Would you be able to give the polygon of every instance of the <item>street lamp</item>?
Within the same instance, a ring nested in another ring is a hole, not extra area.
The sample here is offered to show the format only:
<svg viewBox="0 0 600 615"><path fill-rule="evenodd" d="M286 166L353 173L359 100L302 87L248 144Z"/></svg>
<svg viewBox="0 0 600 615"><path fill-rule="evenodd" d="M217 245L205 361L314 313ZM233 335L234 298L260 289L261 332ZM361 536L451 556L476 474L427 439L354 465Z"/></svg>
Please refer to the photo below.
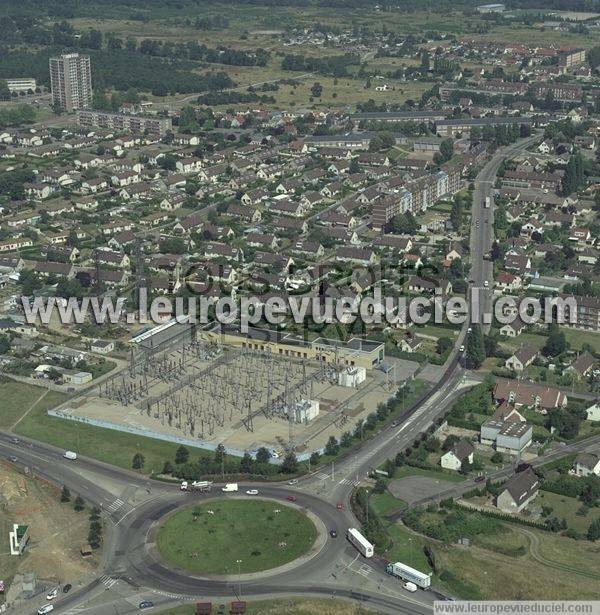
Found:
<svg viewBox="0 0 600 615"><path fill-rule="evenodd" d="M241 601L241 566L242 560L237 558L236 562L238 565L238 584L239 588L238 593L239 598Z"/></svg>
<svg viewBox="0 0 600 615"><path fill-rule="evenodd" d="M366 523L368 529L369 523L369 490L367 489L365 490L366 494Z"/></svg>

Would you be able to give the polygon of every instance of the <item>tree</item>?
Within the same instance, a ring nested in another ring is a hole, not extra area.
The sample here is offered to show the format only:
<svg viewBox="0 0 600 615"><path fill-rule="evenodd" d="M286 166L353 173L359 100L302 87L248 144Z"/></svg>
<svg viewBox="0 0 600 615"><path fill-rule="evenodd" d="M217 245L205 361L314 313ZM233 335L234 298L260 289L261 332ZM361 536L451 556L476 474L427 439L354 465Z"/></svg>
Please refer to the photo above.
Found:
<svg viewBox="0 0 600 615"><path fill-rule="evenodd" d="M74 510L77 512L81 512L85 507L85 503L82 497L78 495L75 499L74 502Z"/></svg>
<svg viewBox="0 0 600 615"><path fill-rule="evenodd" d="M453 341L448 337L442 337L438 339L436 345L436 350L437 354L442 355L447 351L453 347Z"/></svg>
<svg viewBox="0 0 600 615"><path fill-rule="evenodd" d="M320 98L322 94L323 89L322 85L318 82L316 82L312 85L311 90L311 95L315 98Z"/></svg>
<svg viewBox="0 0 600 615"><path fill-rule="evenodd" d="M267 448L263 447L261 447L257 450L255 458L258 463L267 463L271 457L270 453Z"/></svg>
<svg viewBox="0 0 600 615"><path fill-rule="evenodd" d="M387 459L383 466L384 471L386 471L388 475L389 478L393 478L395 474L397 467L394 459Z"/></svg>
<svg viewBox="0 0 600 615"><path fill-rule="evenodd" d="M289 451L285 456L281 466L281 472L285 474L295 474L298 470L298 463L297 458L294 451Z"/></svg>
<svg viewBox="0 0 600 615"><path fill-rule="evenodd" d="M311 455L309 460L310 464L314 466L317 465L320 461L321 456L319 452L318 451L314 451Z"/></svg>
<svg viewBox="0 0 600 615"><path fill-rule="evenodd" d="M88 535L88 542L93 549L97 549L100 545L102 541L102 526L100 520L93 520L90 524Z"/></svg>
<svg viewBox="0 0 600 615"><path fill-rule="evenodd" d="M472 332L468 334L466 348L466 366L470 369L478 369L483 363L485 359L485 351L483 335L479 324L474 324L472 328Z"/></svg>
<svg viewBox="0 0 600 615"><path fill-rule="evenodd" d="M440 144L439 152L442 158L442 161L445 162L449 160L453 157L454 153L454 143L453 139L449 138L443 140Z"/></svg>
<svg viewBox="0 0 600 615"><path fill-rule="evenodd" d="M600 539L600 517L591 523L588 529L587 535L587 539L591 541L595 541Z"/></svg>
<svg viewBox="0 0 600 615"><path fill-rule="evenodd" d="M419 226L414 216L410 211L406 213L397 215L392 220L392 228L395 233L414 235L418 229Z"/></svg>
<svg viewBox="0 0 600 615"><path fill-rule="evenodd" d="M0 100L10 100L11 97L11 93L8 87L6 80L2 79L0 79Z"/></svg>
<svg viewBox="0 0 600 615"><path fill-rule="evenodd" d="M567 350L567 341L564 333L559 331L557 327L553 327L542 350L545 356L555 357L561 354Z"/></svg>
<svg viewBox="0 0 600 615"><path fill-rule="evenodd" d="M501 464L503 461L503 456L501 452L496 451L491 457L490 459L492 463L497 464Z"/></svg>
<svg viewBox="0 0 600 615"><path fill-rule="evenodd" d="M345 431L342 435L340 441L341 446L345 448L348 448L352 443L352 435L349 431Z"/></svg>
<svg viewBox="0 0 600 615"><path fill-rule="evenodd" d="M60 501L63 503L69 502L71 498L71 493L68 487L64 485L61 492Z"/></svg>
<svg viewBox="0 0 600 615"><path fill-rule="evenodd" d="M329 438L326 444L324 451L326 455L331 456L336 456L339 451L339 447L337 439L332 434Z"/></svg>
<svg viewBox="0 0 600 615"><path fill-rule="evenodd" d="M248 452L245 452L244 455L240 461L240 472L248 474L252 472L253 460L251 456Z"/></svg>
<svg viewBox="0 0 600 615"><path fill-rule="evenodd" d="M133 457L132 462L132 468L138 470L142 469L144 465L145 461L145 460L144 456L140 453L136 453Z"/></svg>
<svg viewBox="0 0 600 615"><path fill-rule="evenodd" d="M189 458L189 451L184 445L180 445L176 452L175 459L175 463L179 465L187 462Z"/></svg>
<svg viewBox="0 0 600 615"><path fill-rule="evenodd" d="M90 511L90 515L89 517L90 521L96 521L100 519L101 513L101 509L94 505Z"/></svg>
<svg viewBox="0 0 600 615"><path fill-rule="evenodd" d="M223 444L219 443L215 450L215 452L214 459L215 463L220 464L224 461L225 455L225 448Z"/></svg>
<svg viewBox="0 0 600 615"><path fill-rule="evenodd" d="M162 474L172 474L174 469L172 464L170 461L166 461L164 464L162 472Z"/></svg>
<svg viewBox="0 0 600 615"><path fill-rule="evenodd" d="M450 434L445 440L442 446L442 451L446 452L454 448L454 447L459 440L460 439L457 435L453 434Z"/></svg>

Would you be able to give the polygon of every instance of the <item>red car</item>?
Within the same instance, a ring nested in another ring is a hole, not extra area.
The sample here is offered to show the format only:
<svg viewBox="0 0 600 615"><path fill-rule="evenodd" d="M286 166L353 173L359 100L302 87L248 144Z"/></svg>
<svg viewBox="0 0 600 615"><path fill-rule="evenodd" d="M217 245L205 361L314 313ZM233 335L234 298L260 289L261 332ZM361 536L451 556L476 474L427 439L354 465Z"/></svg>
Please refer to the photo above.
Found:
<svg viewBox="0 0 600 615"><path fill-rule="evenodd" d="M342 510L344 507L344 505L342 501L338 501L336 507L338 510Z"/></svg>
<svg viewBox="0 0 600 615"><path fill-rule="evenodd" d="M293 495L289 495L285 498L289 501L293 502L297 501L297 497Z"/></svg>

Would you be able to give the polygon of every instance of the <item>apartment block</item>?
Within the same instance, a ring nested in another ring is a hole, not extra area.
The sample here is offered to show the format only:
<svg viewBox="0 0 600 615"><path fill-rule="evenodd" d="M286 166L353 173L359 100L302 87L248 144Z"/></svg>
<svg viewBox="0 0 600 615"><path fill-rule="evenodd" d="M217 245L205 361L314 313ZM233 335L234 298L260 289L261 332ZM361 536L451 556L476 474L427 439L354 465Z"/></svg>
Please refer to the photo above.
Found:
<svg viewBox="0 0 600 615"><path fill-rule="evenodd" d="M84 56L77 53L71 53L49 58L49 63L51 87L53 104L68 112L90 107L92 103L91 63L89 56Z"/></svg>
<svg viewBox="0 0 600 615"><path fill-rule="evenodd" d="M8 89L11 93L16 92L26 92L30 91L34 92L37 86L36 79L32 78L9 78L5 80L7 85Z"/></svg>
<svg viewBox="0 0 600 615"><path fill-rule="evenodd" d="M79 110L77 113L77 119L80 126L91 128L101 128L115 131L121 133L125 132L128 133L141 134L145 133L162 136L172 128L172 123L170 118L154 116L146 116L129 114L111 113L89 110Z"/></svg>

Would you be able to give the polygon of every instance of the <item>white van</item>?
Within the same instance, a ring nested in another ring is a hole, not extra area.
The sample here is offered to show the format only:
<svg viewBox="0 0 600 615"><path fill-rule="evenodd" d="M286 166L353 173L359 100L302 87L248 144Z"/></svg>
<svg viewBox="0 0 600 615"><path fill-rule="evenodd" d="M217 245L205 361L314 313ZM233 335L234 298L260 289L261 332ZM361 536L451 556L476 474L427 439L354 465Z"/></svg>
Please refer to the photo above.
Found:
<svg viewBox="0 0 600 615"><path fill-rule="evenodd" d="M71 451L66 451L63 455L63 457L69 460L75 460L77 459L77 455L75 452Z"/></svg>
<svg viewBox="0 0 600 615"><path fill-rule="evenodd" d="M238 484L236 483L227 483L222 489L223 492L237 492L238 490Z"/></svg>

